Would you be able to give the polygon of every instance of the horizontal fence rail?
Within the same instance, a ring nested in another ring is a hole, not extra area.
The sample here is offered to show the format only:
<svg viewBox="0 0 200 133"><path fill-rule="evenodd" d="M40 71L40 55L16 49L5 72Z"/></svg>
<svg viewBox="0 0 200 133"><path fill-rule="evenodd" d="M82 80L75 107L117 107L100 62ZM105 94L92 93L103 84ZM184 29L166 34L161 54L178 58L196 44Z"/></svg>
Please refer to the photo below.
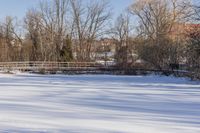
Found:
<svg viewBox="0 0 200 133"><path fill-rule="evenodd" d="M147 69L133 68L121 69L120 67L114 66L107 66L103 64L95 62L52 62L34 61L36 62L31 61L29 62L0 62L0 71L6 72L15 71L29 71L45 73L48 72L56 72L60 71L68 73L82 73L107 74L127 74L134 75L149 74L153 73L162 74L173 74L182 76L187 77L191 77L189 76L194 75L196 74L186 70L165 70Z"/></svg>
<svg viewBox="0 0 200 133"><path fill-rule="evenodd" d="M0 70L18 70L30 71L45 70L73 70L73 69L77 70L82 69L80 70L87 69L92 69L104 67L100 64L95 62L42 62L38 61L36 62L0 62Z"/></svg>

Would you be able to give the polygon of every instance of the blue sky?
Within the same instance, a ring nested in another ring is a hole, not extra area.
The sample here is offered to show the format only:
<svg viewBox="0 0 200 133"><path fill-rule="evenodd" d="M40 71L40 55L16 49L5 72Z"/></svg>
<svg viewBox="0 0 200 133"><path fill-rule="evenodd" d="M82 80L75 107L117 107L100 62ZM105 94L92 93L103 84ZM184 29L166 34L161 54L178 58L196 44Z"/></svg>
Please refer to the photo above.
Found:
<svg viewBox="0 0 200 133"><path fill-rule="evenodd" d="M1 19L8 15L13 16L17 16L19 18L23 18L27 10L28 9L34 7L35 7L39 4L37 3L41 0L0 0L0 19ZM113 9L114 16L116 16L122 12L127 6L131 4L133 0L109 0Z"/></svg>

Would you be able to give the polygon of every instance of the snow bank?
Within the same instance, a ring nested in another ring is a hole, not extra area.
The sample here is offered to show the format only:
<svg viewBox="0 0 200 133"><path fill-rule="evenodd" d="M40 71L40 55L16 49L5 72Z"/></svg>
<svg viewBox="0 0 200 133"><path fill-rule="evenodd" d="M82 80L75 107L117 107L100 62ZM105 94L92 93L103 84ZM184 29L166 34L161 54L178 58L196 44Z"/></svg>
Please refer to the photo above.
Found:
<svg viewBox="0 0 200 133"><path fill-rule="evenodd" d="M141 76L113 76L101 75L97 76L93 75L66 76L62 75L44 75L26 74L4 75L0 74L0 132L15 132L19 133L36 132L71 133L200 133L200 84L196 82L192 82L188 80L179 78L159 76L149 76L145 77Z"/></svg>

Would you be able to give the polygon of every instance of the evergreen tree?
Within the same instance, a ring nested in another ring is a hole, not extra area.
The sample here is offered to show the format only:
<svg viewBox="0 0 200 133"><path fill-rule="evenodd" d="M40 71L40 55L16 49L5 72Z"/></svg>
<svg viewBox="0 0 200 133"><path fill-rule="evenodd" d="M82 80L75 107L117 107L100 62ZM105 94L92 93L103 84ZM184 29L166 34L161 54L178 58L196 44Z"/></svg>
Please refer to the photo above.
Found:
<svg viewBox="0 0 200 133"><path fill-rule="evenodd" d="M64 62L69 62L73 60L72 44L72 42L71 38L67 35L64 43L61 52L60 50L61 60Z"/></svg>

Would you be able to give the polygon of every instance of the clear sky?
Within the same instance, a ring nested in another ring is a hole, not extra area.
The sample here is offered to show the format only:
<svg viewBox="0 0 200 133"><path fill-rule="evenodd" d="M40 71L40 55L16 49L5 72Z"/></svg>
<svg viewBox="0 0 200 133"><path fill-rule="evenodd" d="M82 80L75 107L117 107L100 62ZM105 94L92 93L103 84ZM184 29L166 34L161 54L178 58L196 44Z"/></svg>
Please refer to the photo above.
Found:
<svg viewBox="0 0 200 133"><path fill-rule="evenodd" d="M23 18L27 10L28 9L34 7L35 7L39 4L37 3L41 0L0 0L0 19L1 19L8 15L13 16L17 16L19 18ZM113 9L114 16L116 16L122 12L127 6L131 4L133 0L109 0Z"/></svg>

